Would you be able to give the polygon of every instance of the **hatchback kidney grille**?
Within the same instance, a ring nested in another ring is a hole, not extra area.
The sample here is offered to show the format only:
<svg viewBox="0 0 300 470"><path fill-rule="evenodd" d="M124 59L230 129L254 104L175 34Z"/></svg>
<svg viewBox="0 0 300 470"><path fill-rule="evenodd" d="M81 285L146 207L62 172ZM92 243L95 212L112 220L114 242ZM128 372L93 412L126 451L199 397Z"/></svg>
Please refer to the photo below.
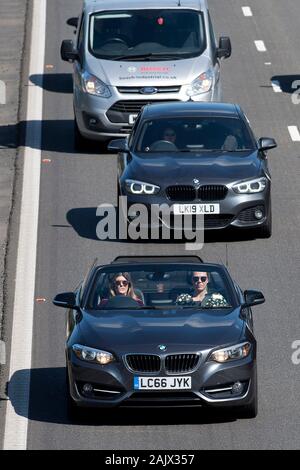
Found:
<svg viewBox="0 0 300 470"><path fill-rule="evenodd" d="M194 187L189 185L173 185L175 186L170 186L166 189L166 193L168 198L173 201L188 201L192 202L198 199L202 201L216 201L223 200L227 196L228 190L227 186L221 185L205 185L201 186L198 190Z"/></svg>

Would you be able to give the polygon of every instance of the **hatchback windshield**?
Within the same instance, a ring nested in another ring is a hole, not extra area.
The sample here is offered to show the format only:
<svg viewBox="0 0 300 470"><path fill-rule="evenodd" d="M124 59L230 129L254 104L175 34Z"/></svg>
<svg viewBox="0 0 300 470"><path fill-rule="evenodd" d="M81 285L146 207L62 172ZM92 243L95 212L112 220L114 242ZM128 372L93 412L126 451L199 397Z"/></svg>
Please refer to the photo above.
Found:
<svg viewBox="0 0 300 470"><path fill-rule="evenodd" d="M150 10L141 10L107 11L91 15L90 26L90 50L96 57L114 60L164 60L199 56L206 48L205 28L202 14L191 10Z"/></svg>
<svg viewBox="0 0 300 470"><path fill-rule="evenodd" d="M136 146L136 151L149 153L162 152L199 152L204 151L233 152L237 152L254 149L254 141L243 121L238 118L212 117L186 117L184 118L174 118L150 120L145 123L141 131L139 139Z"/></svg>
<svg viewBox="0 0 300 470"><path fill-rule="evenodd" d="M172 267L159 266L139 269L136 267L123 269L119 268L106 270L102 269L98 272L87 303L89 309L111 310L128 309L133 310L150 309L171 309L177 311L185 308L218 309L228 309L233 305L231 290L224 275L221 270L213 270L203 266L198 268Z"/></svg>

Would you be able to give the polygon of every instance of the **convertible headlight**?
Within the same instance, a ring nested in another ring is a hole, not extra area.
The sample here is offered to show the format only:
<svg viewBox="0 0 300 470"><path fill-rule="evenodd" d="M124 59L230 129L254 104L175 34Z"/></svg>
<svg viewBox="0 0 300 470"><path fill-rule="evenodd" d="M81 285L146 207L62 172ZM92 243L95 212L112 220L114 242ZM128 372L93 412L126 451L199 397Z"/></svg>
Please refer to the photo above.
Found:
<svg viewBox="0 0 300 470"><path fill-rule="evenodd" d="M249 354L251 349L251 345L248 341L244 343L240 344L226 348L215 351L211 354L210 359L216 362L220 363L224 363L229 361L241 359L247 357Z"/></svg>
<svg viewBox="0 0 300 470"><path fill-rule="evenodd" d="M248 194L259 193L264 191L267 185L267 179L266 177L262 177L260 178L242 182L234 185L232 187L234 191L240 194Z"/></svg>
<svg viewBox="0 0 300 470"><path fill-rule="evenodd" d="M211 90L213 84L213 80L214 76L212 70L209 69L208 71L203 73L193 81L191 85L188 88L186 92L188 96L193 96L208 92Z"/></svg>
<svg viewBox="0 0 300 470"><path fill-rule="evenodd" d="M152 195L156 194L160 191L160 187L155 185L143 182L132 180L126 180L125 183L127 192L132 194L139 195L145 194L146 195Z"/></svg>
<svg viewBox="0 0 300 470"><path fill-rule="evenodd" d="M107 85L104 84L101 80L87 72L83 72L81 76L82 78L82 86L84 91L89 94L100 97L104 98L108 98L112 96L110 90Z"/></svg>
<svg viewBox="0 0 300 470"><path fill-rule="evenodd" d="M80 360L84 360L84 361L97 363L103 365L109 364L115 360L113 355L110 353L102 350L98 350L93 348L91 348L77 344L73 345L72 349L75 354Z"/></svg>

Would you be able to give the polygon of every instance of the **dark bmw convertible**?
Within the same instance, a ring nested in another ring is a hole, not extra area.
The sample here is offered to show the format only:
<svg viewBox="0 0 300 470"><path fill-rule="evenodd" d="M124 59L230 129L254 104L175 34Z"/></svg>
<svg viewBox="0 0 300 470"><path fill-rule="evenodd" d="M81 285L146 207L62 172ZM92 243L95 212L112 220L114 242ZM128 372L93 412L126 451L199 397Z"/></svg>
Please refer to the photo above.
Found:
<svg viewBox="0 0 300 470"><path fill-rule="evenodd" d="M242 291L232 279L224 266L204 263L197 257L146 257L118 258L109 265L93 267L81 285L75 292L59 294L54 298L54 305L67 308L66 366L68 381L70 409L76 410L80 407L102 407L133 406L149 407L165 406L228 407L239 414L249 417L256 417L257 409L256 342L254 335L251 306L264 303L264 296L258 291Z"/></svg>
<svg viewBox="0 0 300 470"><path fill-rule="evenodd" d="M146 105L138 117L129 140L121 139L112 141L108 148L119 152L119 194L127 197L129 208L136 204L147 206L150 215L150 207L165 205L172 208L171 213L173 217L158 217L156 226L173 230L180 229L182 225L178 223L178 216L204 216L204 228L217 230L231 227L250 230L257 235L263 237L270 237L272 226L271 199L271 178L268 166L267 151L277 146L272 138L256 139L245 115L239 106L234 104L216 103L174 102ZM134 211L132 207L128 212L130 220L134 219ZM153 218L148 226L153 226Z"/></svg>

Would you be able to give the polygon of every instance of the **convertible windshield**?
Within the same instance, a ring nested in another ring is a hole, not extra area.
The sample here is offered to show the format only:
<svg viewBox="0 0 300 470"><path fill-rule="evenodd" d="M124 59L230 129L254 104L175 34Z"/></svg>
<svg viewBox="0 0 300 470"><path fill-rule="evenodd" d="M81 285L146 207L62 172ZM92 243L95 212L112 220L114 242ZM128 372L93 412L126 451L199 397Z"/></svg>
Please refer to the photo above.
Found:
<svg viewBox="0 0 300 470"><path fill-rule="evenodd" d="M118 266L115 270L111 268L99 270L97 274L87 302L87 308L95 310L115 310L126 309L133 310L170 309L178 311L189 308L202 309L228 309L232 307L233 302L231 290L227 280L222 271L203 268L190 269L181 267L176 268L154 267L147 269L129 268L123 269Z"/></svg>
<svg viewBox="0 0 300 470"><path fill-rule="evenodd" d="M224 117L206 117L192 117L160 119L146 121L141 131L139 139L136 146L136 151L148 153L165 152L231 152L229 153L240 152L255 149L255 143L244 122L240 118Z"/></svg>
<svg viewBox="0 0 300 470"><path fill-rule="evenodd" d="M206 47L205 27L202 13L190 10L166 10L162 9L146 10L136 10L108 11L92 15L90 21L90 49L92 54L99 58L114 60L149 60L153 61L195 57L203 53Z"/></svg>

